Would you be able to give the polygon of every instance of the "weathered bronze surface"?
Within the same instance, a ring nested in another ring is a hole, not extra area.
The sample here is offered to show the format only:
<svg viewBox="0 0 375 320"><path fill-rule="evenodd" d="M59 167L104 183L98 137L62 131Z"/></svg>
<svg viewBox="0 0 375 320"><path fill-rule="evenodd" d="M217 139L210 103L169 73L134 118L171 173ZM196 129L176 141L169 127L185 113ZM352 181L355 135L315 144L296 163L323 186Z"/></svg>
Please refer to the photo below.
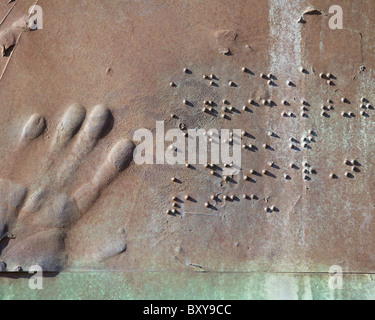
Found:
<svg viewBox="0 0 375 320"><path fill-rule="evenodd" d="M2 271L26 271L36 263L51 272L162 272L249 272L257 274L302 273L327 273L331 265L340 265L346 273L374 273L375 251L373 132L375 116L374 75L375 6L372 0L354 1L347 0L327 1L258 0L90 1L36 1L43 10L43 30L30 31L14 26L35 2L17 0L0 4L0 16L4 16L14 6L0 27L3 32L14 32L17 44L5 50L5 56L0 58L0 179L0 256ZM155 132L156 121L165 121L165 130L181 127L189 129L239 129L244 130L241 173L226 180L220 173L225 164L218 165L216 175L202 165L137 165L131 160L133 133L142 127ZM329 26L329 7L335 4L344 8L344 29L332 30ZM133 289L146 279L125 279ZM267 293L251 296L268 298ZM176 214L165 214L175 208ZM213 111L202 112L205 106Z"/></svg>

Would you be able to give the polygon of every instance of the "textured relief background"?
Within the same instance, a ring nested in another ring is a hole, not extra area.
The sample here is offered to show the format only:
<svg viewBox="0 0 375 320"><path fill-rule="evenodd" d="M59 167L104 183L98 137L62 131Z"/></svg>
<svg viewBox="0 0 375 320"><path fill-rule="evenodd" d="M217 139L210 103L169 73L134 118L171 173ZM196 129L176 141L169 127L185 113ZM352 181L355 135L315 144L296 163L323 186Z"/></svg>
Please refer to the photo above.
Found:
<svg viewBox="0 0 375 320"><path fill-rule="evenodd" d="M373 298L374 247L373 138L375 118L373 86L375 4L372 0L354 1L241 0L237 1L185 0L177 1L36 1L43 10L43 30L29 31L19 26L33 1L17 1L0 3L0 15L6 17L0 28L5 56L0 59L0 143L1 265L0 292L3 297L116 298ZM225 163L207 168L203 165L136 165L132 159L132 151L139 142L132 142L135 130L146 128L155 133L156 121L165 121L165 130L185 126L189 129L239 129L243 131L242 169L239 175L227 177L222 174ZM29 290L24 275L33 264L40 264L50 276L45 281L45 290L38 292ZM328 287L328 271L331 265L340 265L345 273L343 291L331 291ZM344 14L343 30L332 30L329 26L329 7L340 4Z"/></svg>

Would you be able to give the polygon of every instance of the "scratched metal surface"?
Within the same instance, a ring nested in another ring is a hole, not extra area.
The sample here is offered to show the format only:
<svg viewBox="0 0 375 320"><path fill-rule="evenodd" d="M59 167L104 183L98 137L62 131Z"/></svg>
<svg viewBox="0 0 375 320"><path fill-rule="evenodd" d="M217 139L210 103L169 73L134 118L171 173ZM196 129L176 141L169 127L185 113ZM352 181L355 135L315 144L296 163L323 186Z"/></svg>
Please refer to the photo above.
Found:
<svg viewBox="0 0 375 320"><path fill-rule="evenodd" d="M28 191L36 188L36 181L54 181L53 178L66 172L58 170L71 160L70 147L53 160L51 180L47 180L47 172L43 166L59 122L70 104L81 103L89 114L97 104L107 105L113 117L111 128L78 162L76 170L69 176L69 184L59 189L49 184L50 193L44 198L48 218L48 205L55 206L55 193L74 193L101 170L107 154L119 139L132 139L135 129L146 128L155 131L155 121L165 121L166 130L183 123L189 128L241 129L250 134L242 139L257 148L242 151L242 171L232 182L210 174L210 170L196 164L196 171L183 166L139 165L133 163L110 179L113 182L100 188L100 195L85 213L70 225L56 228L65 235L60 239L51 230L50 225L38 225L38 211L33 220L21 209L13 236L2 239L0 258L6 263L7 271L26 270L33 262L44 263L49 271L87 270L116 271L327 272L331 265L341 265L346 272L374 272L373 142L375 112L370 105L375 104L373 93L374 41L374 1L40 1L37 3L43 8L44 30L23 32L10 57L1 58L1 68L4 70L0 82L0 178L26 187ZM46 118L46 129L40 136L20 147L18 144L24 125L34 113ZM344 10L344 30L331 30L328 25L328 7L338 3ZM8 16L1 28L4 29L22 12L21 5L28 9L29 2L16 0L15 11ZM217 115L202 113L203 100L214 100ZM167 215L166 210L172 210L172 196L184 200L175 216ZM235 109L228 113L229 120L221 118L223 102L226 98ZM234 201L212 202L211 194L236 196ZM296 23L309 6L319 9L321 14L304 15L305 24ZM202 75L216 75L214 87ZM4 16L11 4L1 3L0 10ZM321 78L320 74L332 74L332 84ZM273 74L273 84L259 76ZM181 184L171 183L172 176L181 180ZM185 201L184 196L189 195L197 201ZM243 195L255 195L255 199L243 199ZM192 102L192 107L183 104L184 99ZM362 116L361 103L368 107ZM263 100L272 101L272 106L263 104ZM349 159L356 166L343 163ZM204 206L208 200L214 208ZM244 181L245 174L253 180ZM171 120L171 113L179 117Z"/></svg>

